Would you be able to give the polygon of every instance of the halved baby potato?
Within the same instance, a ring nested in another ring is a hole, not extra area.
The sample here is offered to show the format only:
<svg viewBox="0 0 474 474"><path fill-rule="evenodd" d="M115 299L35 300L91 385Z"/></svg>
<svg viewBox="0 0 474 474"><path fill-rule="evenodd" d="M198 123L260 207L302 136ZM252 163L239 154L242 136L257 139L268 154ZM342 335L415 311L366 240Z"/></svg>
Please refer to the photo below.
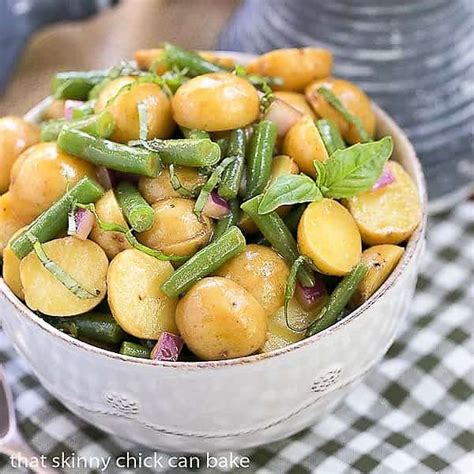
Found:
<svg viewBox="0 0 474 474"><path fill-rule="evenodd" d="M18 218L14 211L12 198L11 197L11 193L8 192L0 196L0 257L7 246L8 243L13 234L19 229L25 225L25 220Z"/></svg>
<svg viewBox="0 0 474 474"><path fill-rule="evenodd" d="M296 92L284 91L276 91L274 94L276 98L278 98L282 100L293 107L300 112L305 115L309 115L311 118L315 119L316 116L313 110L307 101L305 95L301 93Z"/></svg>
<svg viewBox="0 0 474 474"><path fill-rule="evenodd" d="M247 356L255 352L264 344L267 328L267 317L262 307L252 294L230 279L218 277L207 277L197 282L179 302L176 311L176 322L181 335L189 349L200 358L204 360L216 360Z"/></svg>
<svg viewBox="0 0 474 474"><path fill-rule="evenodd" d="M292 126L285 136L282 149L283 154L288 155L293 159L302 171L312 177L316 177L316 172L313 161L325 161L329 157L323 141L313 119L309 115L304 115Z"/></svg>
<svg viewBox="0 0 474 474"><path fill-rule="evenodd" d="M284 304L284 294L289 272L288 266L281 256L270 248L262 245L250 244L246 246L245 251L228 261L215 272L215 275L228 278L237 283L251 293L261 305L268 316Z"/></svg>
<svg viewBox="0 0 474 474"><path fill-rule="evenodd" d="M131 247L123 233L102 230L95 221L90 234L90 239L97 243L105 252L108 258L111 259L120 252ZM105 223L117 224L127 228L127 224L114 194L113 190L108 190L95 204L95 208L99 219Z"/></svg>
<svg viewBox="0 0 474 474"><path fill-rule="evenodd" d="M295 161L290 157L286 155L279 155L274 157L272 161L270 178L267 186L271 185L276 181L278 177L285 175L292 174L299 174L299 168Z"/></svg>
<svg viewBox="0 0 474 474"><path fill-rule="evenodd" d="M298 244L301 254L308 256L320 272L328 275L341 276L346 275L360 261L362 249L361 238L356 222L347 209L335 200L325 198L320 201L310 203L303 213L299 223L297 232Z"/></svg>
<svg viewBox="0 0 474 474"><path fill-rule="evenodd" d="M169 255L189 256L195 253L209 242L213 231L213 222L206 216L202 215L200 219L194 214L194 201L189 199L179 198L173 198L159 201L152 205L155 215L154 223L150 230L137 234L138 240L145 245L163 252Z"/></svg>
<svg viewBox="0 0 474 474"><path fill-rule="evenodd" d="M387 244L398 244L408 239L420 222L422 215L421 203L415 183L401 165L394 161L390 161L386 164L395 178L394 182L378 189L365 192L346 200L346 205L357 223L363 242L368 245Z"/></svg>
<svg viewBox="0 0 474 474"><path fill-rule="evenodd" d="M99 93L95 102L94 109L95 113L99 113L103 111L107 106L117 95L122 89L136 82L136 77L130 76L119 76L106 84Z"/></svg>
<svg viewBox="0 0 474 474"><path fill-rule="evenodd" d="M376 121L371 102L365 92L354 84L348 81L336 78L325 78L327 79L315 81L306 88L306 98L313 108L317 115L323 118L333 120L337 125L343 137L348 143L352 144L362 141L355 126L346 121L341 114L318 93L318 89L322 87L326 88L332 92L341 102L350 113L360 118L367 133L372 137L374 136Z"/></svg>
<svg viewBox="0 0 474 474"><path fill-rule="evenodd" d="M157 340L163 331L177 334L175 320L176 298L171 298L160 290L161 285L173 272L173 268L170 262L159 260L135 249L128 249L117 255L110 264L107 276L108 292L108 302L113 316L117 323L128 333L139 338Z"/></svg>
<svg viewBox="0 0 474 474"><path fill-rule="evenodd" d="M42 245L47 256L57 264L86 290L95 296L91 298L82 299L69 290L49 271L43 265L33 251L20 262L20 275L26 303L29 308L50 316L71 316L84 313L95 307L104 299L106 292L106 280L108 264L108 260L103 250L95 243L89 240L81 240L74 237L67 237L53 240Z"/></svg>
<svg viewBox="0 0 474 474"><path fill-rule="evenodd" d="M165 199L177 197L184 197L171 185L169 168L163 168L160 172L157 177L153 178L141 177L138 185L140 192L150 205L158 201ZM181 184L187 191L196 192L204 185L207 180L207 176L199 173L199 169L182 166L175 166L175 174Z"/></svg>
<svg viewBox="0 0 474 474"><path fill-rule="evenodd" d="M43 121L54 120L64 118L65 99L54 99L43 112L41 117Z"/></svg>
<svg viewBox="0 0 474 474"><path fill-rule="evenodd" d="M246 67L247 72L254 73L266 76L275 76L282 79L283 84L275 86L275 90L296 91L296 92L304 90L305 86L316 79L321 79L330 75L332 68L332 53L327 49L306 47L307 48L291 48L274 50L257 57L249 63Z"/></svg>
<svg viewBox="0 0 474 474"><path fill-rule="evenodd" d="M359 285L351 299L351 305L355 307L359 306L373 295L377 289L381 286L391 273L399 261L405 250L400 246L388 244L383 244L370 247L363 252L361 260L367 264L368 270Z"/></svg>
<svg viewBox="0 0 474 474"><path fill-rule="evenodd" d="M26 226L14 233L3 252L3 277L5 282L12 291L19 299L24 300L24 294L21 282L20 273L20 265L21 261L11 249L10 244L13 239L27 228Z"/></svg>
<svg viewBox="0 0 474 474"><path fill-rule="evenodd" d="M274 350L282 348L299 341L305 338L305 330L315 319L318 315L322 306L327 302L327 297L321 298L321 302L314 308L309 311L304 310L295 298L291 299L288 308L288 319L290 324L293 328L298 330L298 332L291 329L287 326L283 307L278 308L268 319L268 328L266 342L259 352L270 352Z"/></svg>

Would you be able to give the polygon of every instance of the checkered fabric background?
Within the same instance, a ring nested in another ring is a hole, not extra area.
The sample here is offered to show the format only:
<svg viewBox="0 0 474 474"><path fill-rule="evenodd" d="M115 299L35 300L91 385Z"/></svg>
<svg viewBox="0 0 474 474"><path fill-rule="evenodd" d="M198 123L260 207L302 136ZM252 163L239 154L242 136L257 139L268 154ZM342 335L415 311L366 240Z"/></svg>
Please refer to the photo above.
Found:
<svg viewBox="0 0 474 474"><path fill-rule="evenodd" d="M355 473L457 473L466 474L474 472L474 390L474 359L471 335L473 327L474 207L473 202L460 205L449 213L431 219L426 253L411 314L400 335L381 364L345 401L334 413L315 426L286 440L242 453L250 458L252 467L245 472L302 474L312 472L320 474ZM12 385L21 429L31 444L38 452L51 456L74 452L87 458L94 456L144 455L149 456L152 452L103 433L75 417L41 387L0 332L0 362L5 364L7 376ZM0 455L0 473L14 472L7 458ZM84 468L66 472L93 472ZM133 472L153 472L139 469ZM106 472L119 472L114 468Z"/></svg>

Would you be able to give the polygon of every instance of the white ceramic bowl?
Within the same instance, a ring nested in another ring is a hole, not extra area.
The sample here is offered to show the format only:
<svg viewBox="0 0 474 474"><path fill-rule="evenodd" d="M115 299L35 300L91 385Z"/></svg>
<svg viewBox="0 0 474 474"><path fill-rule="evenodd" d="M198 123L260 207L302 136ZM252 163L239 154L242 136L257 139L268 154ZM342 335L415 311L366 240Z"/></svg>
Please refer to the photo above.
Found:
<svg viewBox="0 0 474 474"><path fill-rule="evenodd" d="M248 448L284 438L307 427L332 410L382 358L392 343L399 327L409 309L415 287L420 258L423 249L426 214L426 197L424 180L419 161L405 135L383 111L375 107L378 136L389 134L394 138L395 148L393 158L401 163L416 182L423 205L423 221L410 239L403 257L391 275L373 297L346 318L321 333L275 352L226 361L189 363L160 362L131 358L99 349L76 340L56 330L28 309L0 279L1 316L6 333L46 389L75 414L103 430L153 448L167 451L197 453ZM44 101L25 116L35 122L45 105ZM235 55L243 63L248 57Z"/></svg>

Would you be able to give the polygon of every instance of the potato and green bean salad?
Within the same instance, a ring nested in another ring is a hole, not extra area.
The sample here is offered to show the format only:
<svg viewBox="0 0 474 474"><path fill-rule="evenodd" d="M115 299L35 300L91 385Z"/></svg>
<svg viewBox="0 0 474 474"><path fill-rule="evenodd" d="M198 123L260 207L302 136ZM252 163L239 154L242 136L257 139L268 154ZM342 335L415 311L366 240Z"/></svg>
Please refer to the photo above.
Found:
<svg viewBox="0 0 474 474"><path fill-rule="evenodd" d="M136 51L135 61L101 71L60 72L53 78L51 102L39 126L15 117L0 118L0 246L4 280L17 297L54 327L85 342L129 356L171 361L222 360L270 352L325 330L371 297L391 273L404 253L404 244L420 223L421 205L415 183L399 163L390 160L393 145L391 136L375 138L375 118L370 99L357 85L331 75L332 54L323 48L281 49L259 56L244 66L209 52L192 52L166 42L161 48Z"/></svg>

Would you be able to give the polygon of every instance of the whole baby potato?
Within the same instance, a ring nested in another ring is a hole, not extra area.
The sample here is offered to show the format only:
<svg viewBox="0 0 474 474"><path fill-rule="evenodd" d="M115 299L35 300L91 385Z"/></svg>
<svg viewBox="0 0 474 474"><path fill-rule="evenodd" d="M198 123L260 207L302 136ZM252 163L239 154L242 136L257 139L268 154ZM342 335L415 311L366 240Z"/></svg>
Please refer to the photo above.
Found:
<svg viewBox="0 0 474 474"><path fill-rule="evenodd" d="M112 100L116 97L119 92L127 86L130 86L136 82L136 77L130 76L121 76L113 79L104 86L98 95L95 102L94 109L95 113L99 113L103 111Z"/></svg>
<svg viewBox="0 0 474 474"><path fill-rule="evenodd" d="M21 260L19 259L11 248L10 244L14 238L15 238L28 227L25 226L15 232L9 241L7 246L3 251L3 277L5 282L12 291L19 299L24 300L24 294L21 282L20 273L20 266Z"/></svg>
<svg viewBox="0 0 474 474"><path fill-rule="evenodd" d="M150 230L137 234L138 240L145 245L163 252L170 255L188 256L192 255L208 243L212 235L213 229L213 225L211 219L203 215L200 220L194 213L194 201L189 199L181 198L172 198L159 201L152 205L155 215L153 227Z"/></svg>
<svg viewBox="0 0 474 474"><path fill-rule="evenodd" d="M79 180L86 176L93 178L96 176L96 169L92 164L61 151L57 148L55 143L48 142L35 145L26 150L19 158L12 170L12 177L10 187L10 192L15 213L23 223L28 223L48 208L68 190L73 187Z"/></svg>
<svg viewBox="0 0 474 474"><path fill-rule="evenodd" d="M302 171L310 176L315 177L316 172L313 161L324 161L328 159L328 154L323 141L313 119L308 115L304 115L292 126L285 136L282 149L283 153L290 156L296 163Z"/></svg>
<svg viewBox="0 0 474 474"><path fill-rule="evenodd" d="M106 279L108 264L108 260L103 250L95 243L89 240L81 240L74 237L67 237L46 242L43 246L44 251L49 258L57 264L84 289L94 296L90 298L80 298L67 288L48 270L42 264L34 252L27 255L20 263L20 275L26 303L29 308L50 316L71 316L84 313L95 307L104 299L106 292Z"/></svg>
<svg viewBox="0 0 474 474"><path fill-rule="evenodd" d="M216 276L228 278L237 283L251 293L257 300L265 311L267 315L271 314L284 304L284 295L289 273L289 269L283 258L272 249L262 245L250 244L246 246L245 251L228 261L215 272Z"/></svg>
<svg viewBox="0 0 474 474"><path fill-rule="evenodd" d="M306 48L297 48L279 49L271 51L256 58L249 63L246 68L248 73L254 73L266 76L275 76L282 79L283 84L274 86L275 90L294 91L302 91L312 80L325 78L331 74L332 66L332 55L330 51L325 49L308 47Z"/></svg>
<svg viewBox="0 0 474 474"><path fill-rule="evenodd" d="M95 221L89 237L101 247L105 252L108 258L111 259L124 250L132 247L128 242L123 233L102 230ZM106 223L117 224L127 228L127 224L114 194L113 190L108 190L95 204L96 211L100 220Z"/></svg>
<svg viewBox="0 0 474 474"><path fill-rule="evenodd" d="M9 192L0 196L0 257L7 246L9 240L17 230L24 226L25 222L18 218L18 217L14 211L13 203L11 197L11 193Z"/></svg>
<svg viewBox="0 0 474 474"><path fill-rule="evenodd" d="M386 165L394 176L396 181L376 190L371 190L345 200L346 205L356 221L363 240L367 245L388 244L398 244L409 238L420 222L422 217L421 201L415 183L398 162L390 161Z"/></svg>
<svg viewBox="0 0 474 474"><path fill-rule="evenodd" d="M399 261L404 252L403 247L389 244L383 244L370 247L363 252L361 260L367 264L368 270L364 277L363 277L351 299L351 305L355 307L359 306L371 297L384 282L392 272Z"/></svg>
<svg viewBox="0 0 474 474"><path fill-rule="evenodd" d="M334 78L329 78L314 82L306 88L306 97L318 116L322 118L333 120L337 125L343 137L348 143L352 144L362 141L355 126L346 121L341 114L318 93L318 89L322 87L326 88L332 92L341 102L349 112L360 119L367 133L373 138L375 131L375 117L370 99L361 89L354 84L345 80Z"/></svg>
<svg viewBox="0 0 474 474"><path fill-rule="evenodd" d="M174 197L185 197L178 191L174 189L171 183L171 178L169 168L163 168L160 172L157 177L153 178L141 177L138 186L141 194L146 199L148 203L153 204L158 201ZM196 168L181 166L175 166L175 174L179 181L182 187L188 191L194 196L207 180L207 176L203 174Z"/></svg>
<svg viewBox="0 0 474 474"><path fill-rule="evenodd" d="M173 268L170 262L159 260L135 249L128 249L117 255L110 264L107 276L108 294L108 301L113 317L122 329L133 336L146 339L158 339L162 331L178 334L175 322L175 311L177 302L177 298L171 298L160 290L161 285L173 272Z"/></svg>
<svg viewBox="0 0 474 474"><path fill-rule="evenodd" d="M320 272L325 274L337 276L345 276L360 261L362 249L361 238L356 222L347 209L335 200L325 198L320 201L310 203L303 213L298 226L297 237L300 253L309 257Z"/></svg>
<svg viewBox="0 0 474 474"><path fill-rule="evenodd" d="M218 131L234 129L243 127L255 121L259 114L259 97L256 89L247 80L230 73L212 73L200 75L192 79L179 88L172 100L173 113L175 121L180 125L186 128L210 131Z"/></svg>
<svg viewBox="0 0 474 474"><path fill-rule="evenodd" d="M134 83L129 88L125 88L118 92L116 96L109 102L106 108L112 114L115 124L114 132L112 133L111 140L122 143L138 139L140 130L138 104L144 104L146 108L146 112L148 131L147 139L160 138L167 138L171 136L175 128L175 124L173 120L170 100L167 95L157 84L151 83Z"/></svg>
<svg viewBox="0 0 474 474"><path fill-rule="evenodd" d="M246 356L255 352L264 344L267 330L267 317L262 307L252 294L236 283L227 278L215 277L207 277L196 283L179 302L176 311L176 321L179 331L187 346L191 351L203 360L220 360Z"/></svg>
<svg viewBox="0 0 474 474"><path fill-rule="evenodd" d="M296 92L284 91L275 91L275 97L282 100L293 107L304 115L308 115L315 120L315 114L313 110L307 101L305 95L301 93Z"/></svg>
<svg viewBox="0 0 474 474"><path fill-rule="evenodd" d="M10 182L10 175L11 169L14 163L23 151L35 143L39 142L39 130L37 126L26 121L18 117L8 116L0 118L0 194L7 192Z"/></svg>

